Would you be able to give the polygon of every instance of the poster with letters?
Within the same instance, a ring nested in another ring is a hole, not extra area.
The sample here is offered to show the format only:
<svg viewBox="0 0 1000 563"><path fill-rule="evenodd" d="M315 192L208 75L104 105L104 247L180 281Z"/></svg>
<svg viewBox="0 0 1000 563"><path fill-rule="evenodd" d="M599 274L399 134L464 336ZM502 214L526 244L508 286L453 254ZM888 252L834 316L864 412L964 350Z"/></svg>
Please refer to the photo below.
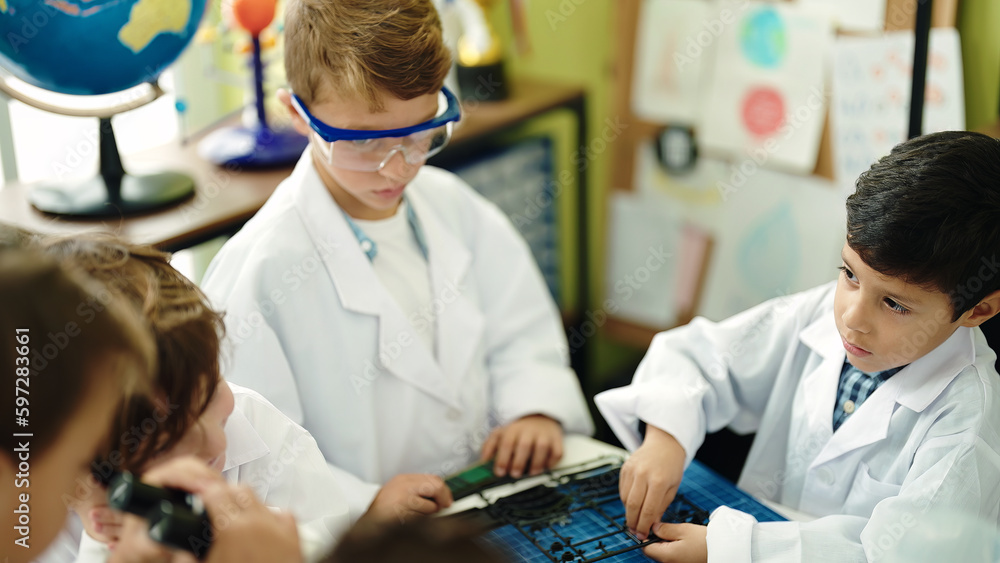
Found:
<svg viewBox="0 0 1000 563"><path fill-rule="evenodd" d="M838 184L850 194L857 176L907 137L908 131L914 37L913 31L897 31L874 37L838 37L834 49L833 80L834 101L831 110L835 174ZM958 32L953 28L932 28L930 36L922 133L965 129L964 95L961 50Z"/></svg>

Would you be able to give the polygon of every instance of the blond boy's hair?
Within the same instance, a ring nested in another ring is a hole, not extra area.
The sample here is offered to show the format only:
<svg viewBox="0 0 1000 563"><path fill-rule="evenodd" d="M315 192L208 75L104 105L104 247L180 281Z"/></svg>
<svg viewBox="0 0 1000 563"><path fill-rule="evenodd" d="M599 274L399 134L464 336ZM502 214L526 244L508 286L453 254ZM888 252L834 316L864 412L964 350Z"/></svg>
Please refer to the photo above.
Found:
<svg viewBox="0 0 1000 563"><path fill-rule="evenodd" d="M431 0L288 0L285 19L285 64L287 77L294 92L308 105L322 98L325 91L366 102L373 113L385 110L380 96L384 92L405 101L440 90L451 67L451 55L443 41L440 20Z"/></svg>

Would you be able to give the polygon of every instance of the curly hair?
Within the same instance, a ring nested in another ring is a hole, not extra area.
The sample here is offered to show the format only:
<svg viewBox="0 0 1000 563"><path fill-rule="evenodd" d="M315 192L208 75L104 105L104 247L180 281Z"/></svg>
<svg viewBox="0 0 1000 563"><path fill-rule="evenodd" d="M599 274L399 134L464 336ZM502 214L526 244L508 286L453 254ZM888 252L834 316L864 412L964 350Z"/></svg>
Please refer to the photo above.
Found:
<svg viewBox="0 0 1000 563"><path fill-rule="evenodd" d="M199 288L170 265L168 255L149 246L132 245L106 235L82 235L45 241L41 243L47 253L84 272L133 305L146 322L154 338L158 365L150 396L136 398L123 405L113 433L112 452L117 452L111 462L121 470L139 471L154 458L176 445L206 409L214 394L220 377L219 355L224 326L222 315L211 308L208 299Z"/></svg>

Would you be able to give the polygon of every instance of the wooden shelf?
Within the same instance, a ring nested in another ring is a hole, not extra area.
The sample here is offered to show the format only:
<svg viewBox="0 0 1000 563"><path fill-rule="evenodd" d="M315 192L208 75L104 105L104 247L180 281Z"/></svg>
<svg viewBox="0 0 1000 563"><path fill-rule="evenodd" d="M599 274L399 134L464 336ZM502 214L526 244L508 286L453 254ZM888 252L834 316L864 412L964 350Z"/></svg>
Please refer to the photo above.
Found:
<svg viewBox="0 0 1000 563"><path fill-rule="evenodd" d="M501 102L465 102L463 118L456 129L449 148L518 125L532 118L557 108L566 107L582 99L585 93L582 87L525 78L512 81L510 88L510 98Z"/></svg>
<svg viewBox="0 0 1000 563"><path fill-rule="evenodd" d="M603 327L604 332L609 338L619 343L638 349L647 349L652 341L654 336L660 332L675 327L667 327L658 329L634 323L635 322L610 317L606 322Z"/></svg>
<svg viewBox="0 0 1000 563"><path fill-rule="evenodd" d="M195 179L197 193L193 198L165 210L143 215L107 220L88 220L70 219L43 214L29 205L26 195L31 186L16 182L7 183L0 191L0 222L44 234L71 234L86 231L112 232L133 242L151 244L167 250L181 249L237 230L257 212L281 181L291 173L292 166L264 171L229 170L204 161L196 153L196 143L173 143L126 159L124 165L131 172L173 170L189 174ZM570 109L584 99L584 91L581 87L530 79L512 80L509 100L467 104L467 112L456 131L452 142L444 152L465 150L490 135L514 127L528 119L549 111L563 107Z"/></svg>

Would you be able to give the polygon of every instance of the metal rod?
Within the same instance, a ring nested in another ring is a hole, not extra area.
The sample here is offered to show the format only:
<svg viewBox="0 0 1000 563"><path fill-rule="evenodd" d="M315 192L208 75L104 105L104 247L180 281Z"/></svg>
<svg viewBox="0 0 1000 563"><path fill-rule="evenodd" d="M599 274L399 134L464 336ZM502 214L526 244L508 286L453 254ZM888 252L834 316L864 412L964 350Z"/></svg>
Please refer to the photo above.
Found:
<svg viewBox="0 0 1000 563"><path fill-rule="evenodd" d="M259 36L255 35L252 39L253 43L253 62L256 112L260 128L263 130L268 130L265 109L264 78L263 67L261 45Z"/></svg>
<svg viewBox="0 0 1000 563"><path fill-rule="evenodd" d="M925 90L931 20L933 0L917 0L917 10L915 28L915 42L911 90L908 138L913 138L922 135L922 124L925 94Z"/></svg>
<svg viewBox="0 0 1000 563"><path fill-rule="evenodd" d="M100 118L99 129L99 138L100 162L99 167L100 175L104 180L108 193L108 201L115 203L121 202L121 184L126 173L123 167L112 124L110 117Z"/></svg>
<svg viewBox="0 0 1000 563"><path fill-rule="evenodd" d="M0 166L2 166L3 182L11 182L16 180L18 176L18 172L9 105L10 98L0 92Z"/></svg>
<svg viewBox="0 0 1000 563"><path fill-rule="evenodd" d="M0 70L0 91L11 98L41 110L53 113L75 117L91 117L106 118L141 107L159 98L165 93L156 82L149 82L144 84L147 90L144 94L140 90L140 86L116 94L127 98L123 102L107 107L85 109L69 108L40 101L21 91L15 86L20 80L15 78L6 71Z"/></svg>

